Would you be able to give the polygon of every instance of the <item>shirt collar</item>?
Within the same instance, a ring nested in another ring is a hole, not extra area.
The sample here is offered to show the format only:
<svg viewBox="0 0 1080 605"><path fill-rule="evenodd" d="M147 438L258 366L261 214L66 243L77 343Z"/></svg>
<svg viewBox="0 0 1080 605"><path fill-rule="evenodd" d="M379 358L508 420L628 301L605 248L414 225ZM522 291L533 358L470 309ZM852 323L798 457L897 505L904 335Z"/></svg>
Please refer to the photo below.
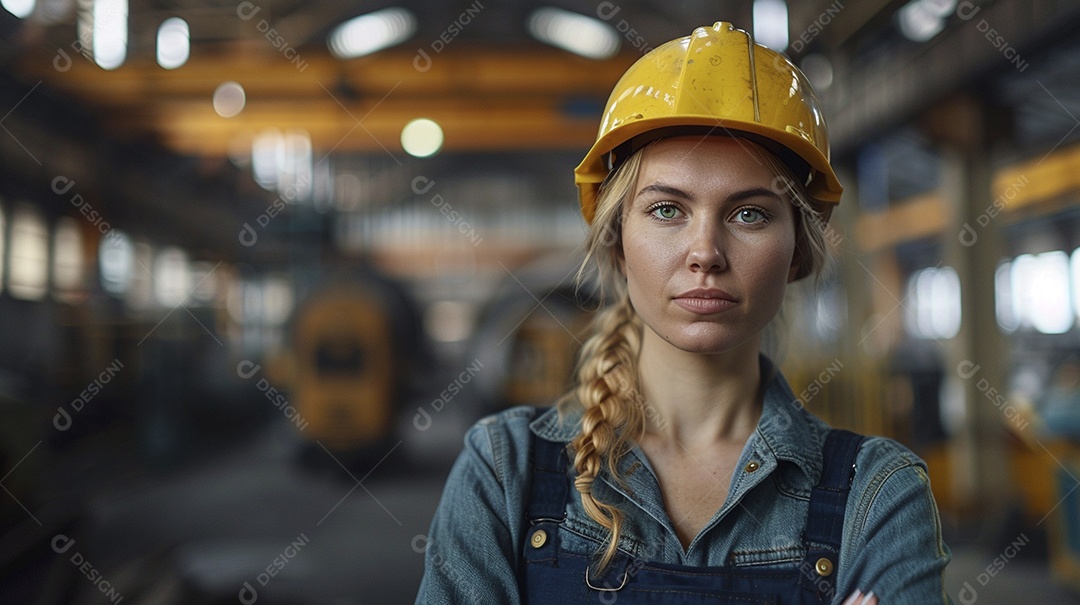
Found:
<svg viewBox="0 0 1080 605"><path fill-rule="evenodd" d="M553 442L570 442L580 431L582 411L579 407L574 407L561 414L557 408L550 409L540 414L530 425L531 431L537 436Z"/></svg>
<svg viewBox="0 0 1080 605"><path fill-rule="evenodd" d="M792 462L805 474L811 485L816 484L821 472L821 452L828 426L807 411L801 401L793 393L786 380L773 363L766 356L760 355L760 371L765 390L761 418L745 449L753 457L757 456ZM568 443L579 433L582 413L580 409L571 408L561 414L555 409L547 410L529 425L535 435L550 441Z"/></svg>
<svg viewBox="0 0 1080 605"><path fill-rule="evenodd" d="M794 395L785 378L769 359L762 354L760 358L761 375L765 388L762 415L748 446L766 450L777 459L792 462L800 468L813 485L819 479L822 465L821 453L828 427L825 423L806 410L802 401Z"/></svg>

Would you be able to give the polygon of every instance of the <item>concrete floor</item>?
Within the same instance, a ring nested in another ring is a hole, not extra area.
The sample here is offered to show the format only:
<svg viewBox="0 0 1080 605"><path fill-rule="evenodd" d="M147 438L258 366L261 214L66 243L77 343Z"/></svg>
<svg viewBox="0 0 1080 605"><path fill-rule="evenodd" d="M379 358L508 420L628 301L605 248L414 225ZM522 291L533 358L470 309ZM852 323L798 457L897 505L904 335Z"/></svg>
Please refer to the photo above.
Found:
<svg viewBox="0 0 1080 605"><path fill-rule="evenodd" d="M126 556L165 557L172 572L163 574L162 585L182 584L202 602L312 603L347 605L413 602L423 569L423 554L413 547L415 537L425 535L444 483L446 467L420 468L412 462L405 442L390 445L383 456L345 470L328 450L310 446L301 464L300 451L305 447L289 424L277 424L243 448L178 475L96 500L88 513L87 544L95 545L86 558L97 557L103 569L121 567Z"/></svg>
<svg viewBox="0 0 1080 605"><path fill-rule="evenodd" d="M118 594L127 604L233 603L350 605L412 603L423 569L423 555L413 545L427 530L450 462L456 454L466 422L446 413L424 433L403 425L399 443L389 445L384 455L346 473L325 449L308 450L307 465L299 463L303 444L292 427L284 422L270 424L253 440L187 468L111 491L92 500L73 548L52 563L49 579L64 578L75 590L74 603L107 603ZM978 577L998 554L969 547L954 547L954 561L946 573L946 585L956 603L988 605L1056 605L1080 602L1051 581L1044 559L1030 555L1011 561L984 585ZM73 552L103 577L91 579L86 568L69 562ZM968 583L975 592L961 592Z"/></svg>
<svg viewBox="0 0 1080 605"><path fill-rule="evenodd" d="M1019 559L1008 562L992 577L986 574L986 569L1000 553L988 553L974 548L954 548L954 557L946 572L946 588L956 604L967 605L1062 605L1080 604L1080 598L1052 582L1045 559ZM980 574L985 583L980 583Z"/></svg>

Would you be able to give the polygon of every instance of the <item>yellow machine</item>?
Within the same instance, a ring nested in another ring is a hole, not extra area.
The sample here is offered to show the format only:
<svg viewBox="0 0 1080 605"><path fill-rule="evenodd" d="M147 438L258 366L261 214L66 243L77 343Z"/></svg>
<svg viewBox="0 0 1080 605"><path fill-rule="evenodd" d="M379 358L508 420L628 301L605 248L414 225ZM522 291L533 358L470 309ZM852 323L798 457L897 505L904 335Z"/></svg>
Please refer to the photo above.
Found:
<svg viewBox="0 0 1080 605"><path fill-rule="evenodd" d="M550 405L566 392L572 382L576 356L587 325L588 314L580 309L556 307L553 313L538 308L522 322L513 338L511 355L503 395L504 406L511 407L517 405Z"/></svg>
<svg viewBox="0 0 1080 605"><path fill-rule="evenodd" d="M583 307L595 307L595 301L585 300L591 293L576 290L571 278L576 269L576 259L555 257L537 261L516 270L515 277L506 280L487 306L473 340L473 356L484 363L486 369L475 376L477 393L483 413L518 405L551 406L572 386L578 350L584 339L592 312Z"/></svg>
<svg viewBox="0 0 1080 605"><path fill-rule="evenodd" d="M309 441L317 441L332 450L349 450L384 442L392 433L395 415L399 366L395 361L398 353L392 328L391 309L381 295L360 286L336 286L316 293L300 307L293 326L294 359L291 380L291 393L303 424L302 433Z"/></svg>

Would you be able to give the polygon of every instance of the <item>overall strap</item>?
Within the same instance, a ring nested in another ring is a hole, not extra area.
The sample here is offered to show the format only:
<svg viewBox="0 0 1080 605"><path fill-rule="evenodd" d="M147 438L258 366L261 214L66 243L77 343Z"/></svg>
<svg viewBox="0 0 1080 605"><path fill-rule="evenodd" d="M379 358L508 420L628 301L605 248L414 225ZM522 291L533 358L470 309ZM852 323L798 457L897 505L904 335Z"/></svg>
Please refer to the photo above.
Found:
<svg viewBox="0 0 1080 605"><path fill-rule="evenodd" d="M526 512L528 520L533 523L539 520L562 520L565 515L566 498L568 490L567 471L569 464L565 443L554 442L530 434L532 443L532 475Z"/></svg>
<svg viewBox="0 0 1080 605"><path fill-rule="evenodd" d="M845 430L833 429L827 435L823 449L823 463L821 479L811 492L804 541L807 547L807 555L800 567L801 585L826 600L831 600L835 592L836 571L842 541L846 507L851 484L854 477L856 456L865 437Z"/></svg>
<svg viewBox="0 0 1080 605"><path fill-rule="evenodd" d="M524 542L519 576L522 603L551 603L552 587L565 584L567 578L560 578L559 551L559 527L565 518L568 490L568 459L566 444L547 440L530 433L531 465L531 476L525 508Z"/></svg>
<svg viewBox="0 0 1080 605"><path fill-rule="evenodd" d="M630 574L626 571L631 559L620 552L603 572L598 573L590 567L591 557L560 551L559 527L565 519L570 489L568 473L570 466L566 443L550 441L531 434L532 462L531 466L532 476L526 507L527 522L521 578L523 582L523 601L529 603L556 603L562 605L584 601L590 593L605 593L621 590L627 583Z"/></svg>

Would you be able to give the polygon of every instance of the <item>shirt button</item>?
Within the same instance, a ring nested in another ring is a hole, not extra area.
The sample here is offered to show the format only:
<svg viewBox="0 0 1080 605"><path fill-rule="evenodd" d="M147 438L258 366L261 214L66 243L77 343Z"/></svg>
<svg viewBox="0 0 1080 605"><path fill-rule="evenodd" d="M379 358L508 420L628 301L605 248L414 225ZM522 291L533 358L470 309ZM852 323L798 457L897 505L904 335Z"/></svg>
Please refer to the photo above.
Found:
<svg viewBox="0 0 1080 605"><path fill-rule="evenodd" d="M823 557L818 559L815 565L815 569L818 574L823 577L827 577L831 575L833 571L833 563L827 558Z"/></svg>
<svg viewBox="0 0 1080 605"><path fill-rule="evenodd" d="M760 468L759 462L755 461L751 461L746 464L744 468L745 472L750 473L754 472Z"/></svg>
<svg viewBox="0 0 1080 605"><path fill-rule="evenodd" d="M542 529L537 529L532 535L530 541L532 547L537 549L543 547L547 540L547 535L546 531Z"/></svg>

